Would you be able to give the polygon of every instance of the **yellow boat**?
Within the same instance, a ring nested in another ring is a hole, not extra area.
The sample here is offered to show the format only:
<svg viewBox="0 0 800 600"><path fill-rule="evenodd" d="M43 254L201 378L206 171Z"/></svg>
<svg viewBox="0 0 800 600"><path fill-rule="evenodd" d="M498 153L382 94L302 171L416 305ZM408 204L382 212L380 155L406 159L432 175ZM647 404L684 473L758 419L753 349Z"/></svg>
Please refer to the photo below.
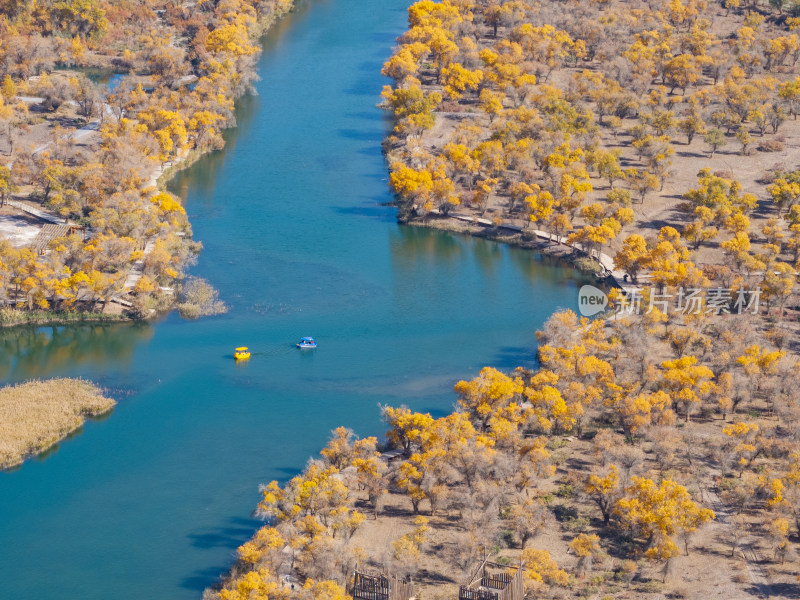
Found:
<svg viewBox="0 0 800 600"><path fill-rule="evenodd" d="M248 347L237 347L234 352L234 356L236 360L246 360L250 358L250 352Z"/></svg>

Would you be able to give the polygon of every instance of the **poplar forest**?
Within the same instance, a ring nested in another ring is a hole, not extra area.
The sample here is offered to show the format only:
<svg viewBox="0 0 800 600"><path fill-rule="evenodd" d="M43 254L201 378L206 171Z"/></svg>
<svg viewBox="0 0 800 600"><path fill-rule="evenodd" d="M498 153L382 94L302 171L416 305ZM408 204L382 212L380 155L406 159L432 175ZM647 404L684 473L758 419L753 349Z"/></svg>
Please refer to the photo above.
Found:
<svg viewBox="0 0 800 600"><path fill-rule="evenodd" d="M641 284L645 311L590 320L569 311L555 313L538 334L540 370L503 373L489 366L455 386L457 410L441 419L400 407L383 407L386 443L339 428L304 472L284 485L266 484L258 511L269 523L239 550L239 560L217 597L370 597L351 582L354 568L413 581L419 598L498 597L498 589L467 587L480 565L510 577L520 569L528 598L702 598L795 597L800 591L797 545L800 539L797 322L795 285L800 244L797 106L800 8L788 2L563 2L423 0L409 7L409 26L382 71L395 82L383 89L382 105L394 114L394 129L384 143L400 219L412 225L466 231L563 255L581 266ZM687 289L730 289L728 304L679 314L651 300ZM737 315L732 305L738 290L760 289L760 314ZM300 591L289 590L276 575L289 570L305 582Z"/></svg>
<svg viewBox="0 0 800 600"><path fill-rule="evenodd" d="M184 278L185 269L192 264L202 245L191 238L191 228L180 200L156 185L165 170L225 145L220 132L235 125L234 100L252 89L259 50L257 39L274 19L291 8L291 0L201 2L197 3L130 1L69 0L57 2L3 2L0 6L0 154L0 217L11 219L0 243L0 322L13 323L26 320L25 311L72 312L123 312L138 318L179 303L190 318L224 310L208 283ZM14 234L45 215L32 245ZM117 78L116 85L101 85L89 78L94 72Z"/></svg>
<svg viewBox="0 0 800 600"><path fill-rule="evenodd" d="M624 305L639 293L642 311L612 309L592 318L560 310L536 333L538 369L500 370L490 365L454 386L454 411L441 417L399 406L380 406L386 432L359 438L344 422L298 476L262 484L255 514L265 522L231 559L231 569L202 594L204 600L538 599L795 598L800 596L800 373L797 282L800 248L800 2L764 0L421 0L408 7L408 26L381 70L390 83L374 101L394 116L383 147L399 220L407 226L437 228L484 236L554 254L605 279L611 304ZM0 217L12 225L0 235L0 324L94 315L143 318L174 307L189 319L225 311L211 283L185 275L200 251L180 199L162 189L165 176L223 145L222 130L235 126L234 101L253 90L259 37L293 6L291 0L156 1L152 0L0 1ZM679 311L661 301L699 292L699 311ZM758 289L760 306L736 305Z"/></svg>

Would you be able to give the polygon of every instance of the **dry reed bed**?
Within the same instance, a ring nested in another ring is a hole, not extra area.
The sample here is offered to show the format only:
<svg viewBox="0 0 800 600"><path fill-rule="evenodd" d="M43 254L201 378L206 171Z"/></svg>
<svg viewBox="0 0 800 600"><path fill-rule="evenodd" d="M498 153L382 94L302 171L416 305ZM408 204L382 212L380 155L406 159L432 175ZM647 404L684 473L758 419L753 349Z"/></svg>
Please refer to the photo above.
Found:
<svg viewBox="0 0 800 600"><path fill-rule="evenodd" d="M83 380L62 378L43 381L36 381L0 388L0 471L21 464L25 459L45 451L81 427L87 417L101 415L111 410L117 402L103 396L97 386Z"/></svg>

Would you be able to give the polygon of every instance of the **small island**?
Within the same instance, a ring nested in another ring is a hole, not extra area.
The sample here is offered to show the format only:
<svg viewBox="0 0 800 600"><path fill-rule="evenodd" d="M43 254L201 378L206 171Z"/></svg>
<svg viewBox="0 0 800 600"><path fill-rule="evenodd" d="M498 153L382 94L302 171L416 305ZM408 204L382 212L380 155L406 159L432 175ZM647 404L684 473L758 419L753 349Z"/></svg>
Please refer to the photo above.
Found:
<svg viewBox="0 0 800 600"><path fill-rule="evenodd" d="M110 411L117 402L103 396L102 390L92 383L78 379L59 378L45 381L36 381L0 388L0 471L21 464L25 459L42 453L82 427L87 417L97 417Z"/></svg>

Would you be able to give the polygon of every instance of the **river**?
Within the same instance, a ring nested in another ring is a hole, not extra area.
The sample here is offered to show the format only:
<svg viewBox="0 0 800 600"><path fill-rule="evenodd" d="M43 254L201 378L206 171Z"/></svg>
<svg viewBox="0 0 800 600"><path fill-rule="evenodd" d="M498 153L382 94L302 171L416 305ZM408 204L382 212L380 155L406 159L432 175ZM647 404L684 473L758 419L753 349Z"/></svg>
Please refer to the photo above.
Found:
<svg viewBox="0 0 800 600"><path fill-rule="evenodd" d="M86 377L107 387L120 404L108 418L92 422L54 451L0 477L0 598L15 600L195 599L231 565L236 550L260 523L249 516L258 501L258 483L290 478L325 443L331 429L343 423L362 435L382 434L378 403L403 404L441 416L453 406L452 385L488 364L503 368L535 364L535 331L557 307L575 307L579 280L572 270L552 265L546 258L492 242L397 225L379 145L390 123L376 106L383 83L378 70L406 25L406 0L318 0L304 4L270 32L259 67L258 96L244 99L237 110L239 128L227 133L227 149L205 158L174 178L169 187L184 198L195 235L206 246L193 273L212 281L231 310L227 315L190 322L171 315L157 323L94 327L22 328L0 332L0 376L5 382L62 375ZM235 366L231 350L240 344L252 347L250 364ZM319 349L300 352L292 344L304 334L317 337Z"/></svg>

